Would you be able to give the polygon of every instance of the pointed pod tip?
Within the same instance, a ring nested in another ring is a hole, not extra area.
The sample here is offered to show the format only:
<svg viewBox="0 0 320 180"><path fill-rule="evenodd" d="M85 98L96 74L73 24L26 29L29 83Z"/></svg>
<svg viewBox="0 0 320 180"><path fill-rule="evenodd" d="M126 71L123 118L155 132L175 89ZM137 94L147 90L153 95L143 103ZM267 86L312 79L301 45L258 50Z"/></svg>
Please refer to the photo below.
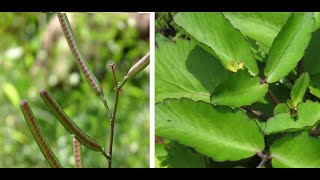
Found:
<svg viewBox="0 0 320 180"><path fill-rule="evenodd" d="M40 96L44 96L48 94L48 92L43 88L41 89L40 90Z"/></svg>
<svg viewBox="0 0 320 180"><path fill-rule="evenodd" d="M23 99L20 101L20 106L22 107L26 107L28 104L27 100Z"/></svg>

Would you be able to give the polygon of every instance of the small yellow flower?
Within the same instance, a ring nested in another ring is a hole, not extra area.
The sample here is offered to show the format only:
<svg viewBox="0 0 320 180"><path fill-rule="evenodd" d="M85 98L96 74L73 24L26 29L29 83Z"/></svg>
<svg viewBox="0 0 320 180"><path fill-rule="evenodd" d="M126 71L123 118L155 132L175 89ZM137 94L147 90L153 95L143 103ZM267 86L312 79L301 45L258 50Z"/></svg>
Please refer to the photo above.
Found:
<svg viewBox="0 0 320 180"><path fill-rule="evenodd" d="M238 69L244 69L244 62L243 61L239 62L234 61L232 62L231 62L227 64L227 68L233 72L237 72Z"/></svg>

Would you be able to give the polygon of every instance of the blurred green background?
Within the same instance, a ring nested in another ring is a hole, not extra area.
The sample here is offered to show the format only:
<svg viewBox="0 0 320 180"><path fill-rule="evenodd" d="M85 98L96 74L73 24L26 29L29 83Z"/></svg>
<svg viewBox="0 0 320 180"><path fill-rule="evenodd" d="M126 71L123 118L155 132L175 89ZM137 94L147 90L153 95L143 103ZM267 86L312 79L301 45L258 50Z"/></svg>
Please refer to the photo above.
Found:
<svg viewBox="0 0 320 180"><path fill-rule="evenodd" d="M0 138L0 167L49 167L46 161L31 134L24 119L19 106L20 99L27 99L40 126L44 135L63 167L74 167L72 142L72 138L41 99L39 95L39 90L44 87L49 91L73 121L88 134L98 140L107 150L109 137L109 125L107 114L101 101L95 95L81 74L78 68L60 28L59 23L54 13L0 13ZM120 82L132 65L149 51L149 15L132 13L68 13L69 20L83 52L91 68L102 86L110 108L113 109L115 94L113 90L113 79L108 64L115 63L117 77ZM149 167L149 67L124 86L119 101L115 129L113 153L113 167ZM82 147L84 167L107 167L107 161L101 154Z"/></svg>

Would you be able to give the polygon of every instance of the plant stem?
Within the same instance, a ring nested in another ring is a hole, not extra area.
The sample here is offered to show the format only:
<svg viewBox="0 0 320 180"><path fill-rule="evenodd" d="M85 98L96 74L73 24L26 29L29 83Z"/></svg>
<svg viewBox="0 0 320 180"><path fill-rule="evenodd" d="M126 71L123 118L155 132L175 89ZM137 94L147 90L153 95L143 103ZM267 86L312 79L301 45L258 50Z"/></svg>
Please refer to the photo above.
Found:
<svg viewBox="0 0 320 180"><path fill-rule="evenodd" d="M120 92L120 90L125 83L127 82L128 78L128 76L125 76L123 80L122 79L122 83L121 81L120 84L116 87Z"/></svg>
<svg viewBox="0 0 320 180"><path fill-rule="evenodd" d="M108 168L111 168L112 166L112 157L113 143L114 129L114 125L117 109L118 102L119 96L120 88L117 88L117 86L116 82L117 82L114 70L114 64L110 64L110 66L112 70L114 80L115 84L115 89L114 87L116 94L114 108L111 118L110 124L110 128L109 151Z"/></svg>
<svg viewBox="0 0 320 180"><path fill-rule="evenodd" d="M265 152L265 154L261 152L257 152L257 154L256 152L257 156L259 156L262 160L256 168L261 168L264 164L265 166L265 164L267 161L272 159L272 156L267 152Z"/></svg>
<svg viewBox="0 0 320 180"><path fill-rule="evenodd" d="M250 108L245 106L242 106L243 110L244 109L255 116L264 121L267 121L269 117L264 114L261 112Z"/></svg>
<svg viewBox="0 0 320 180"><path fill-rule="evenodd" d="M280 104L279 103L279 101L274 94L270 88L269 86L268 91L268 93L270 97L275 104L276 105Z"/></svg>
<svg viewBox="0 0 320 180"><path fill-rule="evenodd" d="M270 85L268 88L268 93L270 97L275 104L275 105L279 104L279 101L274 94L270 88ZM260 77L260 84L265 84L266 82L266 78L262 79Z"/></svg>
<svg viewBox="0 0 320 180"><path fill-rule="evenodd" d="M118 101L119 97L119 92L121 91L116 91L116 96L114 108L113 114L112 115L111 124L110 128L111 126L110 137L109 152L109 156L110 158L108 163L108 167L111 168L112 162L112 154L113 144L114 128L114 123L116 115Z"/></svg>
<svg viewBox="0 0 320 180"><path fill-rule="evenodd" d="M260 163L256 168L261 168L267 161L268 160L267 155L264 155L261 162Z"/></svg>
<svg viewBox="0 0 320 180"><path fill-rule="evenodd" d="M112 116L111 112L109 108L106 100L105 97L102 99L102 101L108 114L110 121L112 117Z"/></svg>

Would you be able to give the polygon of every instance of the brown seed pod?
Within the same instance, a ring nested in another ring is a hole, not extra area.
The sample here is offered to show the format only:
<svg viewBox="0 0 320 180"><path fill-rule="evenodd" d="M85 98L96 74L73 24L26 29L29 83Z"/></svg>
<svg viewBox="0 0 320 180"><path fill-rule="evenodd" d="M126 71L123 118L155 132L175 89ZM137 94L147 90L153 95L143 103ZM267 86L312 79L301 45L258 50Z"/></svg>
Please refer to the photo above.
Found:
<svg viewBox="0 0 320 180"><path fill-rule="evenodd" d="M48 144L46 140L42 134L41 130L38 124L37 123L32 111L27 101L25 100L21 100L20 103L20 107L22 112L29 127L31 132L39 147L42 153L51 167L56 168L60 168L62 167L52 150Z"/></svg>
<svg viewBox="0 0 320 180"><path fill-rule="evenodd" d="M138 61L135 65L131 67L127 74L128 78L129 79L135 76L149 65L150 61L150 52L148 52L145 56Z"/></svg>
<svg viewBox="0 0 320 180"><path fill-rule="evenodd" d="M73 140L73 145L74 155L75 167L78 168L83 168L82 150L81 145L74 137Z"/></svg>
<svg viewBox="0 0 320 180"><path fill-rule="evenodd" d="M102 99L103 99L103 91L99 82L91 70L80 49L80 47L74 35L68 19L66 13L57 13L58 18L63 32L70 48L72 53L73 54L82 73L85 78L92 89L96 95Z"/></svg>
<svg viewBox="0 0 320 180"><path fill-rule="evenodd" d="M81 130L68 116L57 103L52 97L45 89L41 89L40 91L40 95L43 100L55 115L60 122L66 129L70 134L73 134L76 139L82 144L88 148L94 150L94 151L103 152L103 149L99 142L88 135Z"/></svg>

